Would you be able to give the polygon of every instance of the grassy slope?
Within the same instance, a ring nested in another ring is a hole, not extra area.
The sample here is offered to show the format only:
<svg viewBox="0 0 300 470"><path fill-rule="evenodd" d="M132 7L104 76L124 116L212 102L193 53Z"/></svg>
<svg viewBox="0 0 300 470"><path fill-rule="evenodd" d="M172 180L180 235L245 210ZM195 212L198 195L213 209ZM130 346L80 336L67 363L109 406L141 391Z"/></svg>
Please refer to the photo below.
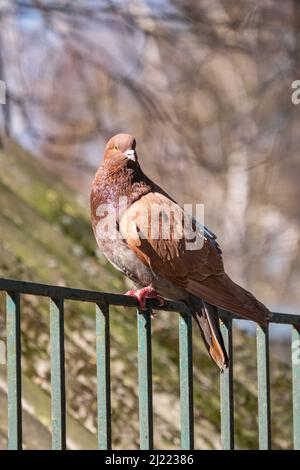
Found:
<svg viewBox="0 0 300 470"><path fill-rule="evenodd" d="M0 276L84 288L121 292L126 289L124 279L100 257L95 257L95 245L90 227L88 210L77 202L73 194L33 158L13 143L8 142L5 149L0 149ZM115 447L135 448L138 444L136 328L134 311L120 308L112 312L112 379L113 441ZM88 305L70 302L66 306L66 359L68 411L71 416L81 422L90 432L95 433L96 396L93 307ZM155 431L155 446L161 448L179 447L179 404L177 327L176 314L161 313L153 324L153 364ZM23 300L22 331L23 366L25 374L35 386L31 395L49 392L49 340L48 309L46 300L27 297ZM255 344L252 339L237 331L235 337L236 442L239 447L255 448L257 444ZM204 448L219 447L219 374L208 359L196 331L194 345L196 447ZM273 359L272 382L276 391L273 395L274 429L274 446L286 448L291 445L291 418L289 398L290 384L290 371ZM44 426L49 426L49 421L42 420ZM2 330L5 325L2 317Z"/></svg>

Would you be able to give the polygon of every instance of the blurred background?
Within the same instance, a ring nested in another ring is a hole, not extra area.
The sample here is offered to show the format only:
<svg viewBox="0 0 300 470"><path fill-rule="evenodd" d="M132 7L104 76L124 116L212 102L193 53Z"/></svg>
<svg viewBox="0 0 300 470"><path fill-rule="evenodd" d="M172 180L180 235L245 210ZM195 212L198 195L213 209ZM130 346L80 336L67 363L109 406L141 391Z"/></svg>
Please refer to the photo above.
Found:
<svg viewBox="0 0 300 470"><path fill-rule="evenodd" d="M299 313L300 291L298 285L300 266L299 248L300 198L299 120L300 106L292 103L292 81L299 79L300 49L300 0L231 1L153 0L79 0L75 2L43 0L0 0L0 79L6 83L6 105L0 105L0 276L116 292L127 291L126 280L110 267L96 248L89 222L89 189L94 174L102 159L105 141L115 133L126 132L135 134L140 162L145 172L181 203L205 203L205 224L219 236L228 273L275 311ZM66 361L69 446L73 448L96 448L95 341L93 308L70 303L66 307ZM26 296L23 300L22 334L24 419L27 424L23 442L26 448L50 448L50 412L49 327L47 302ZM115 309L112 320L112 378L113 444L115 448L136 448L138 444L137 388L135 316L133 310ZM154 322L154 377L155 443L157 448L179 448L178 356L176 317L162 312ZM255 344L251 328L244 332L238 324L234 334L235 360L235 414L237 447L254 449L257 445L257 406ZM196 447L219 448L219 376L205 352L196 332L194 344L195 351ZM291 448L291 401L289 328L272 328L272 371L273 442L276 448ZM0 448L6 445L6 407L0 407ZM5 402L5 366L0 366L0 397ZM1 336L5 337L4 300L1 296Z"/></svg>

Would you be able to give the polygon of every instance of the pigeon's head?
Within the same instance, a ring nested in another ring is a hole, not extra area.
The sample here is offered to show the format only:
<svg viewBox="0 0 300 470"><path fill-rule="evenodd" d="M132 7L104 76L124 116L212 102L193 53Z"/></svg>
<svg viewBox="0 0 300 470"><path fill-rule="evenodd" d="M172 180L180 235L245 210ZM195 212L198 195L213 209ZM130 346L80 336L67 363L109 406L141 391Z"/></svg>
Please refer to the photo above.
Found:
<svg viewBox="0 0 300 470"><path fill-rule="evenodd" d="M118 134L109 139L106 146L104 158L111 161L111 163L120 164L128 162L137 162L136 145L136 140L131 134Z"/></svg>

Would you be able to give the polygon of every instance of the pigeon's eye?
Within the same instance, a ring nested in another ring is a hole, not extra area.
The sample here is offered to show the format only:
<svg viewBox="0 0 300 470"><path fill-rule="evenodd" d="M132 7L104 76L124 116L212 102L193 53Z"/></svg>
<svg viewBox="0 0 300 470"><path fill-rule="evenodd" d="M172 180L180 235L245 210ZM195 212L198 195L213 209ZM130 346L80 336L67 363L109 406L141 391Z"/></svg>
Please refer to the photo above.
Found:
<svg viewBox="0 0 300 470"><path fill-rule="evenodd" d="M116 144L114 147L114 151L117 152L119 151L119 148Z"/></svg>

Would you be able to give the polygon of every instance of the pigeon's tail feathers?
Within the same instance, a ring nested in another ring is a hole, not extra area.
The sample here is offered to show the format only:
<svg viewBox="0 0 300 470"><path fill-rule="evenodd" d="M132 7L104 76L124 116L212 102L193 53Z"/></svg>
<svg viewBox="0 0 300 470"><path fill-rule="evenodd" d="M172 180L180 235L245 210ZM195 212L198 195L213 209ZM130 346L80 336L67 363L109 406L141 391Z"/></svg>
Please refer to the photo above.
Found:
<svg viewBox="0 0 300 470"><path fill-rule="evenodd" d="M217 314L217 308L203 301L202 302L202 308L196 310L194 309L192 310L193 316L197 323L200 329L201 334L206 347L211 357L221 370L222 371L228 367L229 362L228 357L220 330L219 325Z"/></svg>
<svg viewBox="0 0 300 470"><path fill-rule="evenodd" d="M256 322L262 325L266 325L273 314L268 309L249 292L234 282L224 273L220 275L210 276L205 279L201 283L193 280L189 281L189 292L211 304L223 309L237 314L242 317Z"/></svg>

